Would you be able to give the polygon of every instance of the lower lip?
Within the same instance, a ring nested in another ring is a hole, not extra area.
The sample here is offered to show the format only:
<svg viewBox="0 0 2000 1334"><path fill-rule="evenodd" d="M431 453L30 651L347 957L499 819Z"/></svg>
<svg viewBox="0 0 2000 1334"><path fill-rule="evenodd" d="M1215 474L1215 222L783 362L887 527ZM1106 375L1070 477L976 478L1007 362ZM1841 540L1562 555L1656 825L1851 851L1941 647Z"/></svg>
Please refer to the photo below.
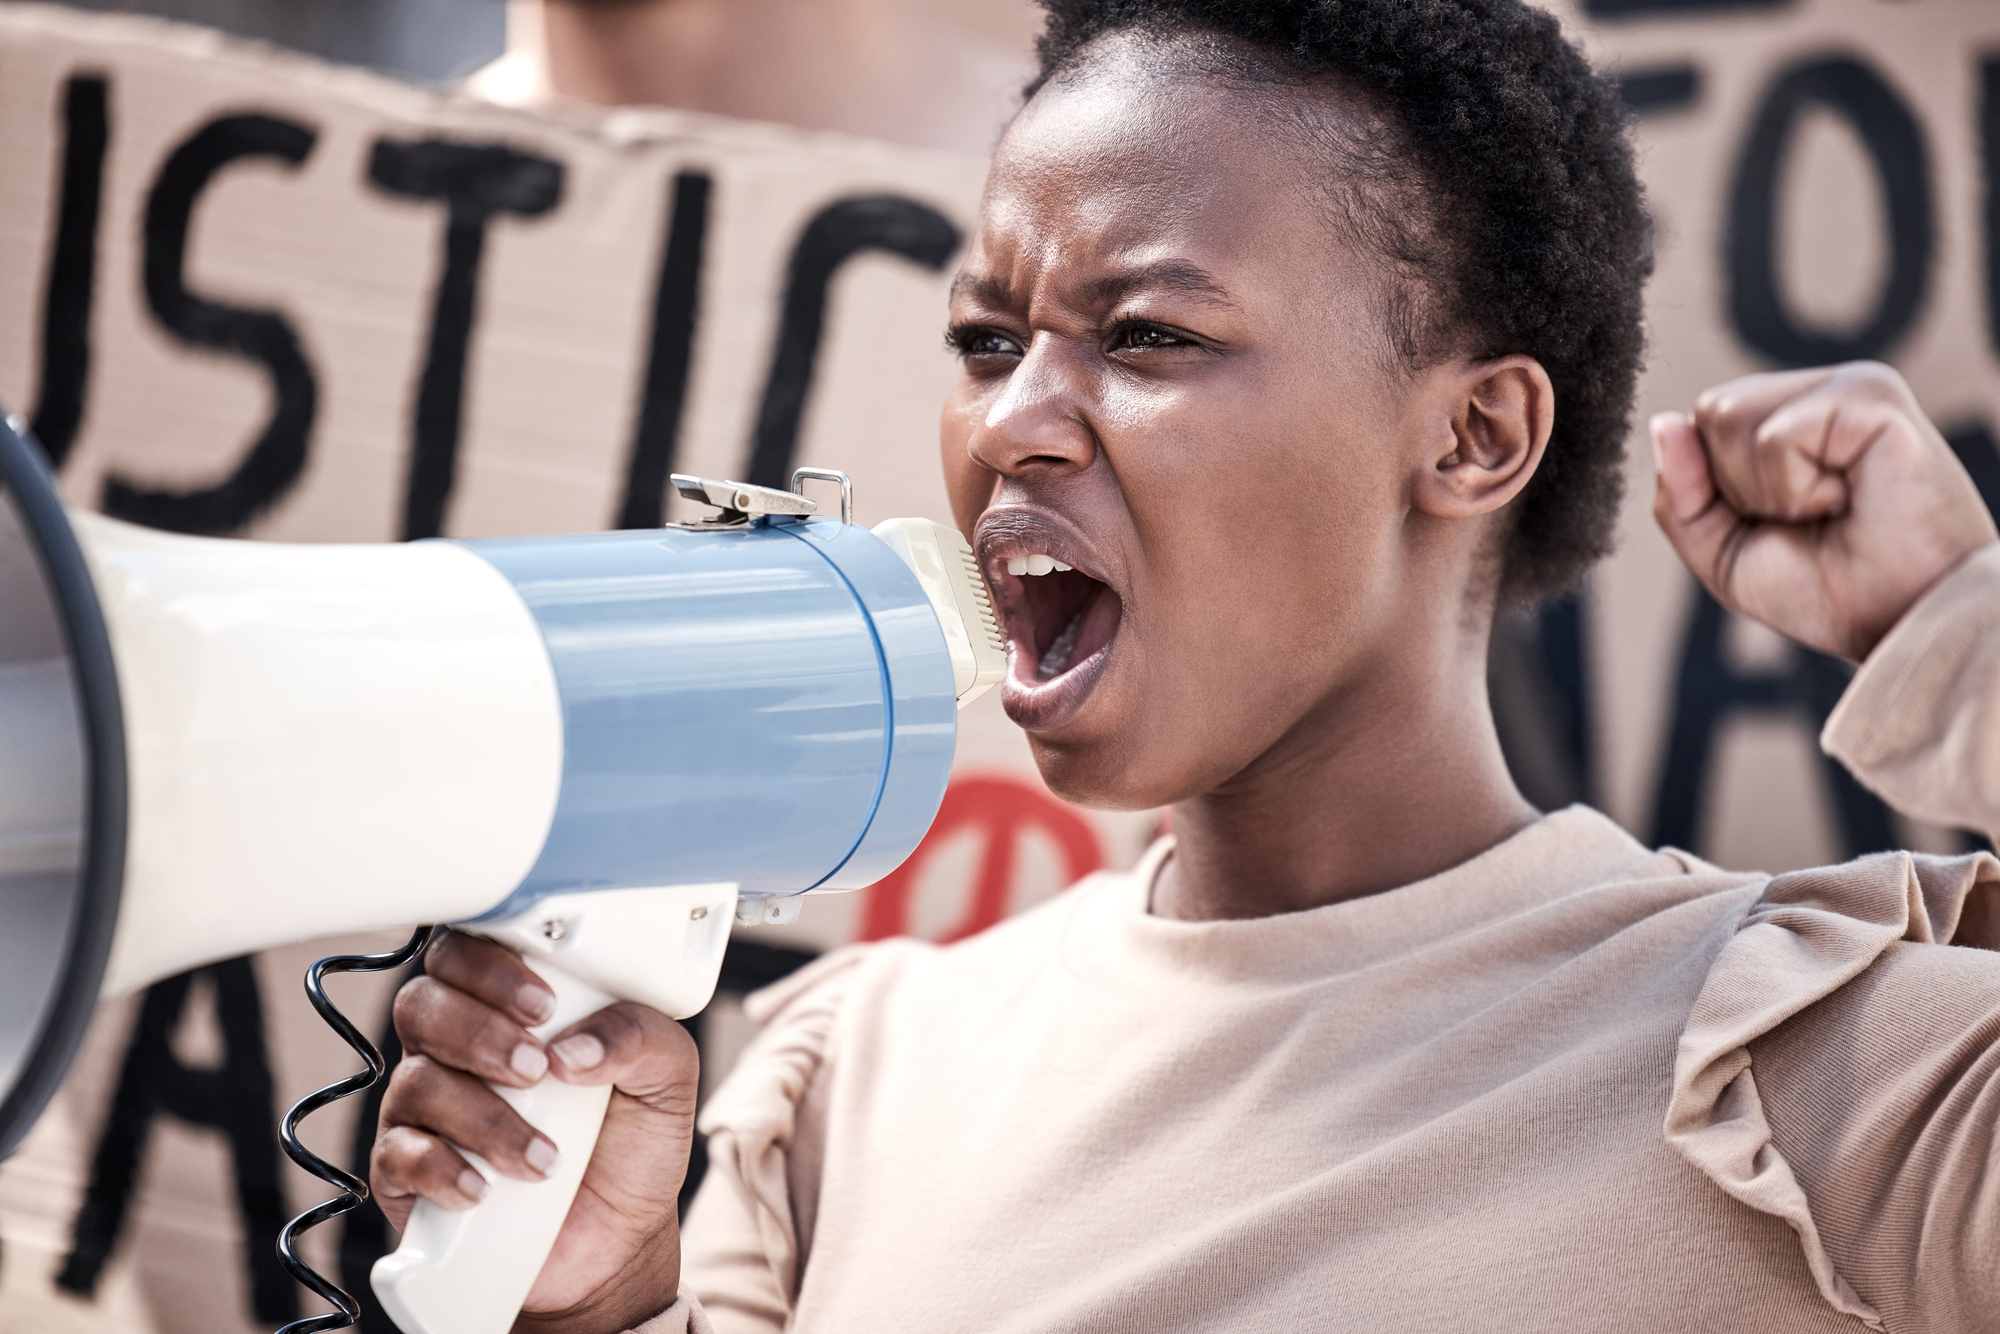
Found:
<svg viewBox="0 0 2000 1334"><path fill-rule="evenodd" d="M1116 640L1115 632L1113 638L1088 658L1046 682L1031 683L1022 679L1023 670L1032 674L1034 667L1013 644L1009 645L1008 670L1000 685L1004 711L1016 724L1031 732L1049 731L1068 723L1081 708L1102 674Z"/></svg>

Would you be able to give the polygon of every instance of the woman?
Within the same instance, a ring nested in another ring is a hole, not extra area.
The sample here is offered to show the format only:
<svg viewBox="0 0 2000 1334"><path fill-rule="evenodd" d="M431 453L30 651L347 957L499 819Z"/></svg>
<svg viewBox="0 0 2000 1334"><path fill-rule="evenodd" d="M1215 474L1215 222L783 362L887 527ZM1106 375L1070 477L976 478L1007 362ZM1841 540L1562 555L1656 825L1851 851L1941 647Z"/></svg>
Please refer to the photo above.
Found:
<svg viewBox="0 0 2000 1334"><path fill-rule="evenodd" d="M2000 1099L2000 958L1948 947L1967 897L2000 874L1990 859L1882 858L1772 881L1645 849L1592 810L1537 814L1507 776L1483 688L1495 609L1563 587L1606 548L1638 350L1645 227L1615 98L1540 14L1507 0L1304 0L1275 4L1053 0L1040 81L1000 147L952 304L950 338L964 364L941 430L953 507L990 573L1011 646L1005 701L1056 792L1087 805L1173 808L1174 830L1128 875L1095 877L1043 907L948 950L905 941L837 953L758 999L765 1030L705 1113L712 1165L681 1240L674 1205L690 1139L696 1058L678 1027L640 1006L612 1006L543 1049L526 1035L547 994L498 947L448 936L396 1006L407 1052L388 1093L372 1171L384 1209L400 1224L414 1194L463 1208L483 1184L446 1139L531 1179L554 1153L478 1082L556 1077L619 1088L583 1188L521 1326L576 1331L939 1329L1986 1329L2000 1308L2000 1173L1990 1171ZM2000 553L1979 497L1891 373L1871 367L1756 380L1657 424L1662 525L1723 601L1818 646L1868 660L1830 736L1867 778L1921 807L1980 771L1979 626L1962 609L2000 604ZM1072 568L1026 575L1033 554Z"/></svg>

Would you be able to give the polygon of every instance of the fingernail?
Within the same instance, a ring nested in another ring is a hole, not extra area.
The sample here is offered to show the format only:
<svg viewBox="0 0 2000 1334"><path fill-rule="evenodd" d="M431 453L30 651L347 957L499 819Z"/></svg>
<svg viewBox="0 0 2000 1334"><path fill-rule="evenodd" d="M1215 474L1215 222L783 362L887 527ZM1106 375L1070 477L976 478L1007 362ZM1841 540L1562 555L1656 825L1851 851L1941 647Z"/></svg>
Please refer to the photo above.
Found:
<svg viewBox="0 0 2000 1334"><path fill-rule="evenodd" d="M543 1050L533 1043L523 1042L515 1048L510 1059L510 1067L525 1079L536 1080L546 1073L549 1061Z"/></svg>
<svg viewBox="0 0 2000 1334"><path fill-rule="evenodd" d="M538 1023L548 1020L555 1007L555 998L547 988L537 983L528 983L521 986L517 992L517 1008Z"/></svg>
<svg viewBox="0 0 2000 1334"><path fill-rule="evenodd" d="M570 1070L581 1071L591 1069L604 1059L605 1049L598 1039L587 1033L574 1035L554 1045L554 1050Z"/></svg>
<svg viewBox="0 0 2000 1334"><path fill-rule="evenodd" d="M487 1188L487 1181L476 1171L467 1167L458 1177L457 1185L462 1193L475 1200L481 1199Z"/></svg>
<svg viewBox="0 0 2000 1334"><path fill-rule="evenodd" d="M1654 415L1649 422L1649 437L1656 474L1664 471L1664 462L1660 439L1664 426L1670 419L1670 414L1663 412Z"/></svg>
<svg viewBox="0 0 2000 1334"><path fill-rule="evenodd" d="M527 1162L533 1169L545 1177L552 1175L559 1161L559 1155L554 1145L548 1141L539 1137L532 1140L524 1155Z"/></svg>

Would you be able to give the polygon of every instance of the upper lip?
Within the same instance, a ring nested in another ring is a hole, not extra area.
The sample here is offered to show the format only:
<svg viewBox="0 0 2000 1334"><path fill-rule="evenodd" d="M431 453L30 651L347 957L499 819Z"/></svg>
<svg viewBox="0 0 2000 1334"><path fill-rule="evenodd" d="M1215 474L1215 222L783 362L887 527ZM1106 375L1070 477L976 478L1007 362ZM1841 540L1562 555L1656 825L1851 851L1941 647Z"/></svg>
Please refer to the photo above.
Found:
<svg viewBox="0 0 2000 1334"><path fill-rule="evenodd" d="M1040 505L1013 503L988 509L979 520L975 532L975 552L990 584L999 589L1008 557L1044 554L1116 590L1092 545L1069 519Z"/></svg>

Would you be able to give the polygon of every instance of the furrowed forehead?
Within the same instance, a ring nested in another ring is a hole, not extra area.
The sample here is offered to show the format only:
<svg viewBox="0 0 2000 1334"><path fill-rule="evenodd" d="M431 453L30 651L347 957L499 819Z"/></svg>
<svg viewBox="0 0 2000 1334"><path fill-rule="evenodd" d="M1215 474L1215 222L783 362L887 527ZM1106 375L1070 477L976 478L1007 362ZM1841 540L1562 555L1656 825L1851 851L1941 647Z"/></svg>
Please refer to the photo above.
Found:
<svg viewBox="0 0 2000 1334"><path fill-rule="evenodd" d="M1197 31L1158 34L1126 30L1099 36L1056 70L1024 111L1023 122L1033 119L1036 100L1079 96L1116 106L1123 99L1164 103L1168 119L1196 87L1220 95L1262 143L1283 148L1298 164L1288 189L1342 245L1371 256L1379 269L1381 311L1405 368L1430 360L1460 343L1450 327L1459 245L1444 226L1438 193L1392 108L1332 70L1313 70L1246 43Z"/></svg>
<svg viewBox="0 0 2000 1334"><path fill-rule="evenodd" d="M1238 310L1239 304L1218 279L1199 266L1184 259L1170 258L1124 265L1116 262L1076 286L1068 298L1075 304L1088 307L1108 307L1136 295L1153 294L1174 295L1222 310ZM998 309L1007 308L1027 300L1029 293L1019 290L1010 273L967 270L960 271L952 286L952 298Z"/></svg>

